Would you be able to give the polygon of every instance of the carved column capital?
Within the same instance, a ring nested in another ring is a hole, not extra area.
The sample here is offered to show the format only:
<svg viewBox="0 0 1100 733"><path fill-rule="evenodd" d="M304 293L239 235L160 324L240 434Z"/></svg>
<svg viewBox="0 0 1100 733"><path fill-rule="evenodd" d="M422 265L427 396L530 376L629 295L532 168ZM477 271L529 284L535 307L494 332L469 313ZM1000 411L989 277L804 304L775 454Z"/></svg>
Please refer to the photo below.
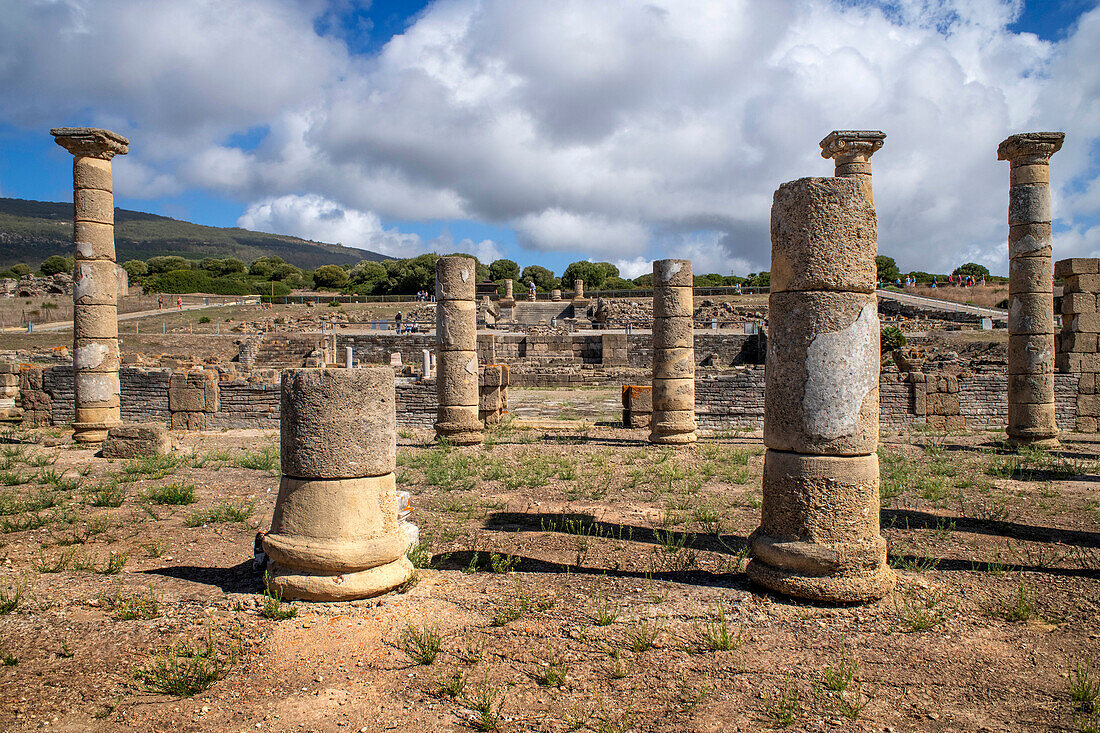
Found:
<svg viewBox="0 0 1100 733"><path fill-rule="evenodd" d="M1061 148L1066 134L1062 132L1031 132L1012 135L1001 142L998 148L998 160L1010 161L1012 166L1033 165L1049 165L1049 158Z"/></svg>
<svg viewBox="0 0 1100 733"><path fill-rule="evenodd" d="M97 128L62 128L52 128L50 133L55 137L55 142L75 156L96 158L110 161L115 155L124 155L128 153L129 140L118 134L108 130Z"/></svg>
<svg viewBox="0 0 1100 733"><path fill-rule="evenodd" d="M853 163L867 163L872 155L883 146L886 135L880 131L865 131L840 130L829 133L819 144L822 149L821 155L824 159L834 158L837 167Z"/></svg>

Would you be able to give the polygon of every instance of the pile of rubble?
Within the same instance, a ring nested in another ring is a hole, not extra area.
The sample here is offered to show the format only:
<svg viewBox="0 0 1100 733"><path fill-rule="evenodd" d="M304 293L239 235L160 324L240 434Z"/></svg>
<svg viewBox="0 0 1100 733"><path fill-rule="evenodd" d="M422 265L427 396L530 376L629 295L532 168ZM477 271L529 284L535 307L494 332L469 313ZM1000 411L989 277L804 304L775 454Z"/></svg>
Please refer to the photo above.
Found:
<svg viewBox="0 0 1100 733"><path fill-rule="evenodd" d="M0 295L11 297L41 297L51 295L72 295L73 280L70 273L64 272L48 276L22 275L19 280L8 278L0 279Z"/></svg>

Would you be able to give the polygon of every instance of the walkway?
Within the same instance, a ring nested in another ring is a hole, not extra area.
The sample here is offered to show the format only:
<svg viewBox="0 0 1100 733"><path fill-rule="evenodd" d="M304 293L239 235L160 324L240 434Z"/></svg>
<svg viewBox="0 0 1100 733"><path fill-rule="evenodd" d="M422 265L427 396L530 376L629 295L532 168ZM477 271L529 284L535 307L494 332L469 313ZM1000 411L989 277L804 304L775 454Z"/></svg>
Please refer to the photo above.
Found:
<svg viewBox="0 0 1100 733"><path fill-rule="evenodd" d="M879 289L876 292L880 298L894 300L910 304L919 307L953 312L968 313L1000 320L1007 319L1007 311L1002 309L981 307L947 300Z"/></svg>

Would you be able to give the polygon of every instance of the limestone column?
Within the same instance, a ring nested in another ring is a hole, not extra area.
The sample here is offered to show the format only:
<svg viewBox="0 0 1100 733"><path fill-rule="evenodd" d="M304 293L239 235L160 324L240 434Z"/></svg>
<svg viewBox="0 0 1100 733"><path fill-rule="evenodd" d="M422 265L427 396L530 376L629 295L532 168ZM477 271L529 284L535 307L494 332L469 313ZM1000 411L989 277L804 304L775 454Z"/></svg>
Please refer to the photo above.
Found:
<svg viewBox="0 0 1100 733"><path fill-rule="evenodd" d="M113 194L111 160L114 156L128 153L128 139L110 131L93 128L57 128L50 130L56 142L74 155L74 240L75 260L73 279L74 317L74 441L80 443L98 443L106 440L109 428L120 423L119 355L117 317L117 281L113 227Z"/></svg>
<svg viewBox="0 0 1100 733"><path fill-rule="evenodd" d="M263 549L271 561L268 585L288 599L338 601L367 597L392 590L409 579L413 569L405 554L409 541L398 520L398 501L395 482L396 435L394 374L387 366L374 366L340 370L303 368L283 370L281 389L281 460L283 473L270 530L263 538Z"/></svg>
<svg viewBox="0 0 1100 733"><path fill-rule="evenodd" d="M668 445L693 443L697 439L694 406L695 402L693 304L693 285L692 264L690 260L669 259L653 261L653 323L652 412L649 442Z"/></svg>
<svg viewBox="0 0 1100 733"><path fill-rule="evenodd" d="M468 257L452 256L440 258L437 263L436 284L437 386L438 404L437 421L435 425L437 436L459 445L472 445L482 443L482 424L478 418L479 407L477 343L474 260Z"/></svg>
<svg viewBox="0 0 1100 733"><path fill-rule="evenodd" d="M846 177L806 178L783 184L774 195L771 220L772 254L764 429L765 456L761 526L749 537L752 558L746 573L758 584L787 595L829 602L861 602L881 598L893 588L895 578L886 563L886 543L879 530L879 466L876 452L879 430L879 325L875 292L876 216L863 182Z"/></svg>
<svg viewBox="0 0 1100 733"><path fill-rule="evenodd" d="M505 294L499 301L499 306L502 308L509 308L514 307L515 303L513 288L513 279L504 279L505 290Z"/></svg>
<svg viewBox="0 0 1100 733"><path fill-rule="evenodd" d="M822 149L821 154L823 158L835 160L835 177L856 177L864 186L868 197L873 205L872 177L870 157L883 146L886 135L880 131L868 131L838 130L830 133L819 144Z"/></svg>
<svg viewBox="0 0 1100 733"><path fill-rule="evenodd" d="M1004 140L998 148L998 159L1010 161L1009 224L1009 281L1008 440L1014 445L1058 446L1054 391L1054 340L1052 236L1052 208L1049 181L1049 158L1062 147L1064 132L1036 132L1013 135Z"/></svg>

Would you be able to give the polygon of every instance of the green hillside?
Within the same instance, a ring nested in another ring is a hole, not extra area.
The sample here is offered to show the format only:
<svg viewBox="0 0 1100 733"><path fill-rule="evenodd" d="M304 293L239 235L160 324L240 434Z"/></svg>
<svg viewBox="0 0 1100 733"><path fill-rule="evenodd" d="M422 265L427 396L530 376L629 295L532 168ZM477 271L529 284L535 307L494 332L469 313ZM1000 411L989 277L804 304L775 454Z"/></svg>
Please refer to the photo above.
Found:
<svg viewBox="0 0 1100 733"><path fill-rule="evenodd" d="M118 262L164 255L176 255L191 259L235 257L247 263L259 257L276 256L298 267L311 270L325 264L353 264L362 260L382 261L390 258L374 252L286 236L261 233L238 228L222 228L199 225L162 216L115 208L116 258ZM72 204L0 198L0 270L21 262L35 268L50 255L72 255Z"/></svg>

